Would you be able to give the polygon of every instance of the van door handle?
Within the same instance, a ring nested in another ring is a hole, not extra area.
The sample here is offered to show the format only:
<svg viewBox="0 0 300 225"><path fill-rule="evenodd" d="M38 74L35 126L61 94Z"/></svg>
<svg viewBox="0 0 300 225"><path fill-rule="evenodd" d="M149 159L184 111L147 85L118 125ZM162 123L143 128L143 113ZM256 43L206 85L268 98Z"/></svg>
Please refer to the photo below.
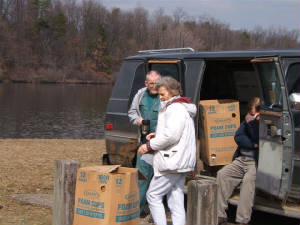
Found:
<svg viewBox="0 0 300 225"><path fill-rule="evenodd" d="M282 136L282 129L278 129L275 125L268 125L269 132L270 136L274 137L275 136Z"/></svg>

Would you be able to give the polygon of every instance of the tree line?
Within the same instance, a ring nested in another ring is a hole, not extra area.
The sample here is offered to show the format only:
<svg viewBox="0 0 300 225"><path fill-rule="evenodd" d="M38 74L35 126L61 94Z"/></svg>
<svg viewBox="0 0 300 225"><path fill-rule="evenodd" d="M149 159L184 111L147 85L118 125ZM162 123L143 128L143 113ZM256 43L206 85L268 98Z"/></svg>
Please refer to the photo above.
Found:
<svg viewBox="0 0 300 225"><path fill-rule="evenodd" d="M81 1L69 0L0 0L0 80L33 82L111 82L114 78L113 74L119 70L123 58L130 55L135 55L138 50L168 48L191 47L198 51L224 50L299 48L299 30L289 30L281 28L271 28L265 29L258 27L252 30L232 30L229 25L210 17L201 16L197 18L190 17L186 12L179 8L174 11L172 15L167 15L162 8L151 14L144 8L138 7L130 11L126 11L116 8L109 10L100 3L93 0L85 0Z"/></svg>

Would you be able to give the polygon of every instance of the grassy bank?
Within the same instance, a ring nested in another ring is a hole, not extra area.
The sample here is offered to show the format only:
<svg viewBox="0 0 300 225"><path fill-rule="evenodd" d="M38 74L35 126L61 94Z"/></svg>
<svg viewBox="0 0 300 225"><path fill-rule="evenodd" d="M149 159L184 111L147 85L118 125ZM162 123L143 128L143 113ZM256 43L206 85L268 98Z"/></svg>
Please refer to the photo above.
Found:
<svg viewBox="0 0 300 225"><path fill-rule="evenodd" d="M4 206L0 211L0 225L52 225L52 209L45 207L30 204L8 198L7 195L18 194L53 194L53 178L56 159L72 159L80 161L82 166L101 165L101 156L105 151L105 145L104 140L94 140L50 139L0 139L0 204Z"/></svg>

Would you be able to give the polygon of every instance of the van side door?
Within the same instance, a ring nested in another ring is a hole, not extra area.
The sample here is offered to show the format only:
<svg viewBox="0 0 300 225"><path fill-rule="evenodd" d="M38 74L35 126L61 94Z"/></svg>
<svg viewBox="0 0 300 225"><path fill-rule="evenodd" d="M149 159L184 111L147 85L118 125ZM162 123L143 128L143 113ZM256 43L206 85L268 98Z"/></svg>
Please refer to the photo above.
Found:
<svg viewBox="0 0 300 225"><path fill-rule="evenodd" d="M133 165L134 158L136 154L136 150L138 145L138 136L137 127L131 124L128 118L128 110L132 100L137 91L144 86L146 74L145 64L144 60L125 60L123 63L115 84L107 106L107 110L105 118L105 124L106 128L105 132L106 146L108 158L110 164L118 164L129 167Z"/></svg>
<svg viewBox="0 0 300 225"><path fill-rule="evenodd" d="M285 68L283 66L281 57L269 57L267 58L261 58L253 59L252 62L257 72L260 83L261 97L260 123L259 158L256 182L256 187L272 195L284 200L287 196L289 188L292 170L292 156L294 149L294 137L293 120L289 105L288 98L287 87L284 75Z"/></svg>
<svg viewBox="0 0 300 225"><path fill-rule="evenodd" d="M290 180L290 185L288 193L288 197L299 200L300 198L300 137L300 104L299 100L300 92L300 58L287 58L282 60L286 68L285 79L287 86L287 92L289 99L289 106L292 118L293 134L294 139L293 143L292 162L292 169L291 173L292 173ZM298 96L297 101L293 101L293 96Z"/></svg>

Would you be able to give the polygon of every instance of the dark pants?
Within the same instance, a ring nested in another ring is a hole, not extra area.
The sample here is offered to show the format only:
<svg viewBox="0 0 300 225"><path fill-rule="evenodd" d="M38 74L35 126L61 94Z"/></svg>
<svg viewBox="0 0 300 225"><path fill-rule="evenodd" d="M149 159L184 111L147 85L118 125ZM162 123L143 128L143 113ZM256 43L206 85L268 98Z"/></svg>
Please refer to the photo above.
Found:
<svg viewBox="0 0 300 225"><path fill-rule="evenodd" d="M146 194L151 180L153 175L153 166L147 163L143 160L141 160L141 156L139 155L137 155L136 166L139 170L147 179L148 180L138 180L139 191L140 199L140 212L142 213L144 210L146 203Z"/></svg>

